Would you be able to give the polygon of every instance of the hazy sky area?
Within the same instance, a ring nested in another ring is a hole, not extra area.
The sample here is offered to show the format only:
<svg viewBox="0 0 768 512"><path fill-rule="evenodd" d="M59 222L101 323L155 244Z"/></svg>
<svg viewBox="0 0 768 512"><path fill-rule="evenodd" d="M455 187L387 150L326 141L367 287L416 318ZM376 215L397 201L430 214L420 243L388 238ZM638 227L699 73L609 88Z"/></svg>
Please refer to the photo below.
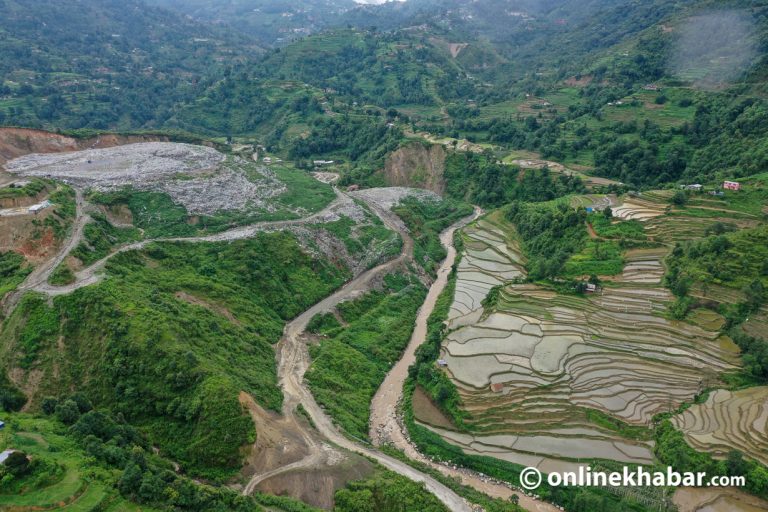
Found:
<svg viewBox="0 0 768 512"><path fill-rule="evenodd" d="M679 38L673 51L670 66L671 73L683 79L693 81L697 86L705 88L719 87L732 82L744 74L754 62L758 54L757 40L755 23L748 13L734 10L724 10L689 18L679 29Z"/></svg>

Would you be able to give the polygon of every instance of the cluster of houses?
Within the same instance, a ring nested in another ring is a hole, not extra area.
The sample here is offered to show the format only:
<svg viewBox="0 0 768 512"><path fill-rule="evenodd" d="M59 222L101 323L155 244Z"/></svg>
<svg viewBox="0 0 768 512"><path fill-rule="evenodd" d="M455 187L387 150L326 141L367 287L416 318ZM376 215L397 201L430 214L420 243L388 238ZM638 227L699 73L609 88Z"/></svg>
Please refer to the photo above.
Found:
<svg viewBox="0 0 768 512"><path fill-rule="evenodd" d="M716 189L709 192L710 195L717 196L723 196L724 194L723 190L740 191L741 189L741 185L739 182L727 180L723 182L721 189ZM681 189L700 193L704 191L704 185L696 183L698 184L694 184L682 185L680 187Z"/></svg>

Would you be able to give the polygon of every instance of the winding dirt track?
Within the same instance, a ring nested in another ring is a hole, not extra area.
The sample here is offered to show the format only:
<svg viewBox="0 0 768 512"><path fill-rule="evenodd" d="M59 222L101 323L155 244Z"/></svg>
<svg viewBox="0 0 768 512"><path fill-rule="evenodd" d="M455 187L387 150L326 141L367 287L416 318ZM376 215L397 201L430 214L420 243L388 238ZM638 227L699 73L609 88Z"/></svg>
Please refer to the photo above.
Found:
<svg viewBox="0 0 768 512"><path fill-rule="evenodd" d="M77 209L76 218L69 238L54 258L36 268L15 291L8 295L2 305L5 318L10 315L24 293L34 291L53 296L69 294L78 289L96 283L102 279L102 272L106 263L116 255L124 252L141 249L154 242L219 242L250 238L260 231L290 227L312 222L329 214L339 203L350 199L335 188L337 198L322 210L312 215L300 219L281 221L267 221L234 228L223 232L210 235L194 237L177 237L149 239L125 245L89 266L77 272L73 283L61 286L50 285L47 281L53 271L82 240L84 227L91 220L85 211L88 206L80 190L76 190L77 200Z"/></svg>
<svg viewBox="0 0 768 512"><path fill-rule="evenodd" d="M56 256L36 267L17 288L16 290L8 295L2 303L3 312L6 317L10 314L18 303L22 295L28 291L35 290L39 287L45 285L50 275L74 248L76 248L82 239L85 225L91 220L90 216L85 213L86 204L82 192L76 189L76 215L69 238L63 244Z"/></svg>
<svg viewBox="0 0 768 512"><path fill-rule="evenodd" d="M298 469L314 467L323 461L325 455L323 448L296 416L296 408L301 403L320 435L338 447L372 458L389 469L415 481L422 482L451 512L472 512L472 507L463 498L431 476L418 471L407 464L371 448L355 442L342 435L316 401L302 380L310 362L308 347L301 337L309 321L318 313L331 311L336 305L370 290L373 282L413 258L413 240L397 216L368 201L369 207L380 217L387 227L399 233L403 240L402 252L398 257L365 272L350 281L335 293L319 302L287 324L277 348L278 374L284 395L283 416L296 426L309 448L309 455L303 459L268 472L254 475L242 492L251 494L260 482L274 476ZM151 239L125 245L88 267L77 272L73 283L63 286L52 286L46 282L53 271L82 240L84 227L91 220L85 211L87 205L80 190L76 190L77 214L70 236L56 256L33 271L15 291L7 296L2 306L6 317L11 313L25 292L36 291L52 296L66 294L100 281L106 262L117 254L142 248L153 242L218 242L249 238L266 229L277 229L304 224L326 216L340 203L350 198L336 189L337 198L321 211L302 219L257 223L206 236ZM421 456L408 442L397 422L395 408L402 395L402 386L409 366L413 363L416 348L424 341L427 320L433 309L437 298L444 288L456 255L452 242L453 232L478 216L481 212L477 209L474 215L446 229L441 235L441 242L449 252L420 311L412 338L402 358L388 375L372 404L372 425L386 425L390 435L390 441L413 459L425 462L446 474L461 477L464 483L492 496L508 497L512 491L501 485L488 483L480 478L463 473L455 474ZM541 504L521 495L521 504L532 510L550 511Z"/></svg>
<svg viewBox="0 0 768 512"><path fill-rule="evenodd" d="M316 304L286 325L283 337L278 345L278 374L284 395L283 415L291 418L299 428L306 429L295 418L297 405L301 404L312 420L316 429L327 440L341 448L358 453L373 459L389 469L418 482L423 482L429 490L453 512L471 512L472 508L464 499L432 477L416 470L403 462L375 450L352 441L340 433L331 420L320 407L304 383L303 378L310 362L307 345L300 337L309 322L316 314L330 311L341 302L355 297L369 290L374 280L412 259L413 241L394 214L383 210L370 203L371 207L389 228L398 231L403 239L403 249L398 257L363 273L349 282L335 293ZM245 493L252 492L257 484L267 478L295 469L313 466L317 460L317 454L313 449L309 456L289 466L263 474L254 476L245 489Z"/></svg>
<svg viewBox="0 0 768 512"><path fill-rule="evenodd" d="M286 325L283 337L278 345L278 373L285 397L283 411L300 429L306 429L295 416L297 404L302 404L322 436L337 446L372 458L391 470L418 482L424 482L429 491L436 495L452 512L471 512L472 508L464 499L429 475L422 474L405 463L347 439L339 432L302 382L309 363L308 346L299 338L311 318L317 313L331 310L340 302L357 296L369 290L373 281L398 266L413 259L413 241L396 216L372 203L368 203L389 229L397 231L403 238L402 252L397 258L360 274L335 293L316 304ZM99 281L106 262L117 254L140 249L153 242L215 242L248 238L265 229L276 229L307 223L328 214L339 203L350 198L336 190L337 198L319 213L297 220L258 223L207 236L152 239L126 245L90 266L78 272L74 283L63 286L53 286L46 282L55 269L82 240L84 227L91 218L85 213L86 205L81 190L77 190L76 218L70 236L57 255L48 262L40 266L4 301L3 308L6 317L11 314L24 292L37 291L51 296L67 294ZM321 457L320 447L308 432L301 431L310 448L310 456L272 472L255 476L244 490L251 493L259 482L274 475L316 464Z"/></svg>

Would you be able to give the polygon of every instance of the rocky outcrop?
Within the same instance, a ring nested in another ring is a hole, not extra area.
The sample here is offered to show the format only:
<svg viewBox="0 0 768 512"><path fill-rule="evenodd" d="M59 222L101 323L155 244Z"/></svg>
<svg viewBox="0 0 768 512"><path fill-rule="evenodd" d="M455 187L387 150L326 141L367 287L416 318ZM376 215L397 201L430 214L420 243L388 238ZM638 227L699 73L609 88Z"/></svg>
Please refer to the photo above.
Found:
<svg viewBox="0 0 768 512"><path fill-rule="evenodd" d="M442 195L445 189L444 173L446 154L445 148L436 144L424 144L420 142L412 142L400 148L389 155L385 161L384 174L387 185L420 188L432 191L438 194Z"/></svg>

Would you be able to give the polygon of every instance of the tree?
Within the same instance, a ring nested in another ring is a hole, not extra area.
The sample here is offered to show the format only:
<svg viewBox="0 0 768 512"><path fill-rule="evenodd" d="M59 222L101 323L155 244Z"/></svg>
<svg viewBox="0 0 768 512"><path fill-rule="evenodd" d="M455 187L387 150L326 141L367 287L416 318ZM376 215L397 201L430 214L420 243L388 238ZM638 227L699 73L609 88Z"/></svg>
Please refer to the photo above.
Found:
<svg viewBox="0 0 768 512"><path fill-rule="evenodd" d="M13 451L5 461L4 464L9 473L17 477L22 476L28 472L30 463L27 454L22 451Z"/></svg>
<svg viewBox="0 0 768 512"><path fill-rule="evenodd" d="M758 309L766 300L766 290L761 280L755 278L745 290L744 290L748 307L753 311Z"/></svg>
<svg viewBox="0 0 768 512"><path fill-rule="evenodd" d="M688 198L684 191L680 190L677 190L671 199L672 204L680 207L684 206L687 202Z"/></svg>
<svg viewBox="0 0 768 512"><path fill-rule="evenodd" d="M58 402L57 398L49 397L45 397L42 401L41 406L43 413L47 415L51 415L55 413Z"/></svg>
<svg viewBox="0 0 768 512"><path fill-rule="evenodd" d="M737 450L730 450L727 456L726 463L726 467L729 475L734 476L738 476L743 475L748 471L748 466L741 452Z"/></svg>
<svg viewBox="0 0 768 512"><path fill-rule="evenodd" d="M132 462L129 462L124 471L118 483L118 487L121 493L125 496L132 496L137 492L142 482L142 470L138 465Z"/></svg>
<svg viewBox="0 0 768 512"><path fill-rule="evenodd" d="M55 409L56 415L61 422L67 425L72 425L77 421L80 415L80 410L76 402L71 399L67 399L62 403L58 404Z"/></svg>
<svg viewBox="0 0 768 512"><path fill-rule="evenodd" d="M374 512L376 509L375 499L371 490L365 489L354 491L343 489L335 493L335 510L342 512Z"/></svg>

